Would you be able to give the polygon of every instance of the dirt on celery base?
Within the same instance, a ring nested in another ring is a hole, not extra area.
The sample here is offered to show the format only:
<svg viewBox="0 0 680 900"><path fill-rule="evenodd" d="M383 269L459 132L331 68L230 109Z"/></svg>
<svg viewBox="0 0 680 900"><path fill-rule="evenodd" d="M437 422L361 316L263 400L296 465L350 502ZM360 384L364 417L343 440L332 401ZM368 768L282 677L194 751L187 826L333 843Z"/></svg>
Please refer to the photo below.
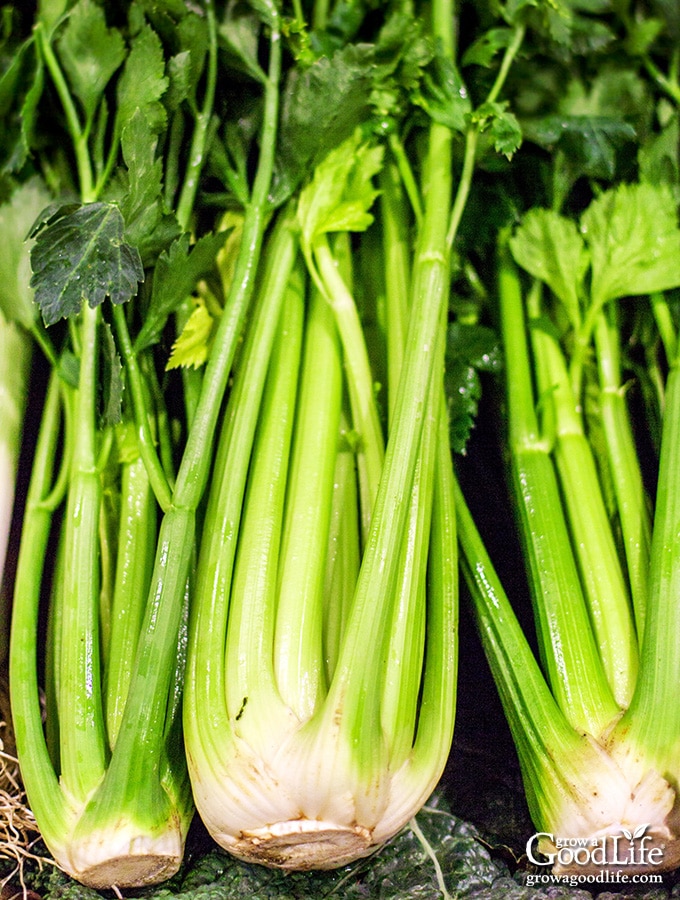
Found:
<svg viewBox="0 0 680 900"><path fill-rule="evenodd" d="M182 858L148 854L148 855L131 855L114 857L83 871L69 874L85 886L100 890L116 887L120 889L145 887L161 883L172 877L178 871Z"/></svg>
<svg viewBox="0 0 680 900"><path fill-rule="evenodd" d="M301 871L326 870L337 868L369 855L377 849L369 830L358 825L352 827L340 826L327 822L301 818L285 822L248 832L243 832L239 838L228 836L216 836L217 841L234 856L243 861L280 869Z"/></svg>

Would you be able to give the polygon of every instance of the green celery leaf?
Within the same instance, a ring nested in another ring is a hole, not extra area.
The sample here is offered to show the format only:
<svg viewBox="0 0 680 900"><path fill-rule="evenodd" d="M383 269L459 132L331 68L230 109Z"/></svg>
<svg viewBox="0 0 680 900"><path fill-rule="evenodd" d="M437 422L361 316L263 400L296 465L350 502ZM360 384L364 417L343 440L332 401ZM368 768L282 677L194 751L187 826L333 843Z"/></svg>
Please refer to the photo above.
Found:
<svg viewBox="0 0 680 900"><path fill-rule="evenodd" d="M369 211L377 194L371 179L382 167L383 148L364 141L358 128L351 137L329 153L315 169L313 178L301 192L298 204L298 218L301 229L303 246L310 248L316 236L329 232L365 230L373 219Z"/></svg>
<svg viewBox="0 0 680 900"><path fill-rule="evenodd" d="M370 99L373 86L374 58L373 46L368 45L350 45L329 58L323 57L305 69L293 68L288 77L282 98L281 126L272 195L273 205L279 205L289 197L308 173L328 152L350 136L358 125L367 120L371 111Z"/></svg>
<svg viewBox="0 0 680 900"><path fill-rule="evenodd" d="M168 83L168 88L164 96L164 104L168 110L173 111L177 109L183 101L190 97L191 83L191 58L189 50L180 52L169 58L167 65Z"/></svg>
<svg viewBox="0 0 680 900"><path fill-rule="evenodd" d="M580 299L584 278L589 262L589 255L581 235L575 223L551 210L537 208L528 212L510 240L510 248L516 262L531 275L544 281L563 304L571 324L575 328L579 326L581 320Z"/></svg>
<svg viewBox="0 0 680 900"><path fill-rule="evenodd" d="M485 67L489 67L498 54L506 49L510 43L513 36L513 30L509 28L493 28L485 32L472 43L464 52L461 63L463 67L470 65L479 65Z"/></svg>
<svg viewBox="0 0 680 900"><path fill-rule="evenodd" d="M138 251L124 241L124 219L118 207L110 203L96 202L74 208L70 204L55 210L51 206L30 233L37 238L31 252L32 277L30 282L35 291L35 298L47 325L53 324L61 318L78 314L84 299L93 308L99 305L108 297L116 304L124 303L137 293L138 283L144 280L144 273Z"/></svg>
<svg viewBox="0 0 680 900"><path fill-rule="evenodd" d="M502 352L497 334L491 329L484 326L455 322L448 328L447 341L445 379L445 388L449 413L449 439L452 450L456 453L463 453L476 420L482 389L479 372L498 373L502 365Z"/></svg>
<svg viewBox="0 0 680 900"><path fill-rule="evenodd" d="M216 322L202 297L196 297L194 308L182 331L173 345L171 355L166 366L167 370L183 367L200 368L208 359Z"/></svg>
<svg viewBox="0 0 680 900"><path fill-rule="evenodd" d="M44 68L41 55L35 52L35 42L31 36L13 53L11 62L0 77L0 166L4 172L11 173L17 172L26 164L31 148L35 145L36 109L43 92L44 80Z"/></svg>
<svg viewBox="0 0 680 900"><path fill-rule="evenodd" d="M493 141L494 149L509 160L519 148L522 142L522 132L519 122L513 113L507 109L507 103L493 103L494 114L491 120L490 131Z"/></svg>
<svg viewBox="0 0 680 900"><path fill-rule="evenodd" d="M183 75L187 92L187 96L193 106L197 107L196 96L199 82L204 71L205 63L209 45L208 29L205 16L191 12L182 19L175 31L175 36L179 43L179 52L188 54L188 65Z"/></svg>
<svg viewBox="0 0 680 900"><path fill-rule="evenodd" d="M160 11L177 20L182 20L187 13L187 5L184 0L137 0L141 6L148 10L149 13L156 13Z"/></svg>
<svg viewBox="0 0 680 900"><path fill-rule="evenodd" d="M649 52L656 39L664 32L664 24L663 20L656 18L641 18L639 19L633 19L628 26L628 32L626 40L626 48L629 55L633 57L642 56Z"/></svg>
<svg viewBox="0 0 680 900"><path fill-rule="evenodd" d="M414 101L423 108L434 121L446 125L455 131L464 133L467 127L468 117L472 110L472 105L464 82L455 64L445 57L436 56L432 64L425 73L420 92L415 92Z"/></svg>
<svg viewBox="0 0 680 900"><path fill-rule="evenodd" d="M523 123L525 138L553 153L560 149L568 163L572 182L583 175L594 178L611 180L615 175L618 150L635 139L636 133L632 125L622 120L611 117L587 115L568 115L552 114L539 119Z"/></svg>
<svg viewBox="0 0 680 900"><path fill-rule="evenodd" d="M266 75L259 62L259 37L261 25L260 19L254 10L243 4L231 2L226 7L225 14L218 28L218 34L221 47L225 51L231 67L244 72L260 84L266 82Z"/></svg>
<svg viewBox="0 0 680 900"><path fill-rule="evenodd" d="M680 231L678 227L676 205L672 192L667 185L635 184L623 184L602 194L594 200L581 216L580 227L591 253L592 278L591 291L592 302L598 306L612 299L630 295L644 295L680 285Z"/></svg>
<svg viewBox="0 0 680 900"><path fill-rule="evenodd" d="M198 280L213 268L217 254L229 234L227 230L203 236L191 247L189 234L183 234L171 244L169 248L161 254L155 268L149 308L146 313L142 327L135 340L134 349L138 352L156 343L170 315L178 309L194 289Z"/></svg>
<svg viewBox="0 0 680 900"><path fill-rule="evenodd" d="M74 94L80 100L88 122L93 117L102 95L112 76L122 64L126 56L126 47L122 36L118 30L107 26L104 11L94 0L79 0L69 13L64 30L60 35L57 44L60 59Z"/></svg>
<svg viewBox="0 0 680 900"><path fill-rule="evenodd" d="M131 120L137 108L142 109L147 119L149 128L156 133L163 131L167 118L165 109L160 99L167 89L169 81L165 74L165 62L162 45L158 36L148 25L135 38L117 87L117 116L121 129Z"/></svg>
<svg viewBox="0 0 680 900"><path fill-rule="evenodd" d="M680 120L676 111L659 133L654 135L643 143L638 153L639 173L640 180L648 182L652 184L665 183L673 190L676 198L680 195L680 161L678 157L678 148L680 144Z"/></svg>
<svg viewBox="0 0 680 900"><path fill-rule="evenodd" d="M36 176L16 189L8 201L0 205L0 238L3 250L0 256L0 309L8 320L17 322L29 330L35 321L37 311L30 286L30 266L29 247L25 240L26 235L40 212L49 198L49 194L41 179Z"/></svg>
<svg viewBox="0 0 680 900"><path fill-rule="evenodd" d="M144 112L139 107L123 129L121 143L123 159L127 168L120 204L126 224L126 240L138 249L144 265L148 265L179 236L180 229L175 216L166 211L163 196L163 167L161 158L157 154L158 136L150 129Z"/></svg>
<svg viewBox="0 0 680 900"><path fill-rule="evenodd" d="M100 413L102 427L120 424L122 417L123 369L109 322L102 322L101 327L102 340L101 373L100 383L101 395L100 399L101 407Z"/></svg>
<svg viewBox="0 0 680 900"><path fill-rule="evenodd" d="M80 364L77 356L71 350L65 349L59 358L58 369L60 378L67 384L72 387L77 388L79 383Z"/></svg>

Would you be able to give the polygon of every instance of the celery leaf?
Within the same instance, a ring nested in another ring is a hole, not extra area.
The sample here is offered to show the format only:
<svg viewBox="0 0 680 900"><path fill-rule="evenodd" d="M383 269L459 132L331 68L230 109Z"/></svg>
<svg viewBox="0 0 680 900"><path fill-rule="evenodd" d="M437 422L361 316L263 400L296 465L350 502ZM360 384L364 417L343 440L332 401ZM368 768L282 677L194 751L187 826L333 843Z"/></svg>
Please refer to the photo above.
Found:
<svg viewBox="0 0 680 900"><path fill-rule="evenodd" d="M581 216L580 227L591 253L592 276L591 295L593 304L599 306L613 299L629 295L643 295L672 288L680 284L680 232L677 219L676 203L668 185L634 184L623 184L602 194L594 200Z"/></svg>
<svg viewBox="0 0 680 900"><path fill-rule="evenodd" d="M101 409L100 414L102 425L106 426L120 424L122 417L123 370L121 361L117 351L115 342L110 325L106 322L102 322L101 330L102 340L102 349L100 381L101 381Z"/></svg>
<svg viewBox="0 0 680 900"><path fill-rule="evenodd" d="M122 154L128 172L120 174L123 189L120 203L126 224L126 239L139 250L143 263L148 264L179 235L180 229L175 216L166 211L163 196L163 164L157 153L158 137L150 130L147 119L142 110L138 108L123 130L121 142Z"/></svg>
<svg viewBox="0 0 680 900"><path fill-rule="evenodd" d="M327 58L323 57L304 70L294 68L289 75L282 98L281 122L272 195L273 205L279 205L293 192L306 175L328 152L350 136L358 124L368 119L371 110L370 101L373 84L374 60L373 48L369 45L351 45Z"/></svg>
<svg viewBox="0 0 680 900"><path fill-rule="evenodd" d="M14 51L11 62L0 76L0 166L4 172L13 173L18 172L25 164L31 148L35 144L36 112L44 88L44 65L41 55L36 51L34 38L29 38Z"/></svg>
<svg viewBox="0 0 680 900"><path fill-rule="evenodd" d="M512 39L513 33L512 29L504 27L490 29L477 38L464 52L461 63L463 67L470 65L479 65L488 68L499 53L507 48Z"/></svg>
<svg viewBox="0 0 680 900"><path fill-rule="evenodd" d="M160 99L168 88L169 80L165 74L165 60L162 46L157 34L147 25L135 38L117 87L117 117L122 126L130 120L138 107L143 110L147 118L150 129L156 133L160 133L166 125L166 111Z"/></svg>
<svg viewBox="0 0 680 900"><path fill-rule="evenodd" d="M224 231L203 236L191 247L189 234L184 234L172 243L168 249L159 256L154 273L150 304L145 316L143 325L136 338L134 347L137 352L155 343L158 339L169 317L193 291L199 279L210 271L214 264L216 255L226 239L229 232Z"/></svg>
<svg viewBox="0 0 680 900"><path fill-rule="evenodd" d="M118 207L110 203L96 202L76 207L63 205L46 218L42 217L31 233L36 239L31 252L32 277L31 284L35 291L35 298L47 325L77 314L85 299L92 308L102 304L107 296L116 304L124 303L137 293L138 283L144 280L144 273L138 251L124 241L124 219Z"/></svg>
<svg viewBox="0 0 680 900"><path fill-rule="evenodd" d="M103 9L92 0L80 0L69 12L65 27L58 40L59 55L74 94L80 101L88 121L93 117L103 93L112 76L122 64L126 56L125 42L119 31L108 27Z"/></svg>
<svg viewBox="0 0 680 900"><path fill-rule="evenodd" d="M244 72L260 84L264 84L266 80L266 75L258 59L260 20L256 12L244 5L236 4L228 4L223 19L220 24L218 32L221 44L234 68Z"/></svg>
<svg viewBox="0 0 680 900"><path fill-rule="evenodd" d="M424 75L420 92L415 94L415 102L422 107L433 120L449 127L453 130L464 133L467 127L467 118L472 110L472 104L464 82L454 62L443 57L436 56L428 70Z"/></svg>
<svg viewBox="0 0 680 900"><path fill-rule="evenodd" d="M177 339L173 345L171 355L166 366L166 370L184 367L200 368L206 361L208 357L214 331L215 321L205 302L201 296L194 299L194 308Z"/></svg>
<svg viewBox="0 0 680 900"><path fill-rule="evenodd" d="M298 217L302 233L302 247L311 247L316 236L329 232L365 230L374 219L369 211L377 195L371 179L382 167L382 147L364 142L358 129L351 137L329 153L315 169L313 178L301 192L298 204Z"/></svg>
<svg viewBox="0 0 680 900"><path fill-rule="evenodd" d="M621 147L632 142L637 134L631 124L614 116L551 114L524 124L525 138L554 153L558 150L562 152L564 164L568 166L571 182L584 175L594 178L612 179L616 171L617 155Z"/></svg>
<svg viewBox="0 0 680 900"><path fill-rule="evenodd" d="M587 249L575 223L551 210L536 208L528 212L510 240L510 249L516 262L530 274L546 283L563 304L573 327L578 327L581 317L580 302L583 280L589 261Z"/></svg>
<svg viewBox="0 0 680 900"><path fill-rule="evenodd" d="M446 357L445 386L449 416L449 442L454 453L464 453L465 449L476 420L482 389L479 372L497 373L502 365L502 357L498 335L491 329L484 326L455 322L448 328Z"/></svg>

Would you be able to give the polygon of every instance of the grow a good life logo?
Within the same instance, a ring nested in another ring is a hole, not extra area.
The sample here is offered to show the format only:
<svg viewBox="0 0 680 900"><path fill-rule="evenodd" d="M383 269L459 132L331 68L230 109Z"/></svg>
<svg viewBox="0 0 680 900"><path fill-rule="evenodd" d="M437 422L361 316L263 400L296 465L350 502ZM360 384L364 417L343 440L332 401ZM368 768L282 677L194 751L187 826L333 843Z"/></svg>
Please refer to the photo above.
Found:
<svg viewBox="0 0 680 900"><path fill-rule="evenodd" d="M528 861L536 867L550 867L553 873L576 873L586 876L593 876L604 871L626 873L649 873L662 866L664 854L664 842L652 831L648 831L649 824L642 824L632 832L623 827L616 833L579 838L561 837L545 832L536 833L527 841L526 850Z"/></svg>

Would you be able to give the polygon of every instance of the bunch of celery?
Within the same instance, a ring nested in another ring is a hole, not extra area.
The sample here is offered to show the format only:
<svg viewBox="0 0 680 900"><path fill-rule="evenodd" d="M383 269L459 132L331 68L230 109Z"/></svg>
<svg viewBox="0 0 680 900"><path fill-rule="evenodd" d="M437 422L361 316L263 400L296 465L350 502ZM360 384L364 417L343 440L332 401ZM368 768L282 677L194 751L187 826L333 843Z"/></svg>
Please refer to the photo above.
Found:
<svg viewBox="0 0 680 900"><path fill-rule="evenodd" d="M227 408L204 520L191 613L184 721L188 762L198 811L214 838L237 857L283 868L332 868L367 854L397 832L419 810L438 780L448 755L454 719L457 652L457 559L452 470L443 384L452 246L470 189L478 140L489 120L475 116L455 68L455 9L447 0L438 0L423 18L434 35L439 64L448 76L447 121L430 121L424 133L424 157L412 171L396 130L386 151L361 129L323 158L272 235L254 317L246 337ZM363 270L380 263L384 281L383 356L375 357L357 310L357 290L374 290L362 280L362 255L369 252L376 175L380 174L382 249ZM524 28L516 27L487 100L493 105L521 42ZM454 144L462 135L463 161L454 198ZM385 379L384 418L376 405L376 382ZM348 254L350 232L359 232L354 255ZM415 251L409 252L410 230L415 234Z"/></svg>
<svg viewBox="0 0 680 900"><path fill-rule="evenodd" d="M280 61L276 15L272 15L270 72L264 88L267 104L255 186L247 207L236 277L227 279L225 305L197 402L187 400L188 437L179 449L175 440L183 424L170 421L154 349L172 316L181 326L192 289L200 277L212 271L226 232L191 242L187 231L210 138L217 79L217 24L211 3L198 12L176 3L159 18L160 33L135 3L119 28L109 24L102 8L89 0L44 6L21 52L34 62L33 87L22 109L36 133L47 79L60 101L66 138L40 141L34 154L60 196L35 218L31 259L36 300L51 337L43 342L52 367L26 503L15 586L10 655L10 690L21 772L30 804L47 845L59 865L80 881L100 887L141 885L164 879L178 868L193 807L183 751L180 716L188 598L197 510L209 472L212 437L248 302L264 224L264 207L271 175ZM38 673L44 674L47 722L43 729ZM42 601L49 605L47 641L41 646ZM187 128L193 132L187 155L180 153Z"/></svg>
<svg viewBox="0 0 680 900"><path fill-rule="evenodd" d="M500 244L498 288L505 366L508 451L514 501L535 615L540 663L534 658L460 494L457 506L464 565L483 641L517 747L532 816L541 837L539 846L557 870L591 875L624 864L627 873L674 869L680 860L677 781L680 774L680 732L675 695L678 678L678 502L678 342L667 292L680 284L680 238L676 202L667 183L642 181L610 188L596 196L576 220L550 209L532 209ZM663 388L660 457L652 497L645 491L636 433L628 406L624 348L627 336L646 332L660 336L665 356L653 367ZM583 840L580 860L563 842ZM523 281L518 266L534 279Z"/></svg>

